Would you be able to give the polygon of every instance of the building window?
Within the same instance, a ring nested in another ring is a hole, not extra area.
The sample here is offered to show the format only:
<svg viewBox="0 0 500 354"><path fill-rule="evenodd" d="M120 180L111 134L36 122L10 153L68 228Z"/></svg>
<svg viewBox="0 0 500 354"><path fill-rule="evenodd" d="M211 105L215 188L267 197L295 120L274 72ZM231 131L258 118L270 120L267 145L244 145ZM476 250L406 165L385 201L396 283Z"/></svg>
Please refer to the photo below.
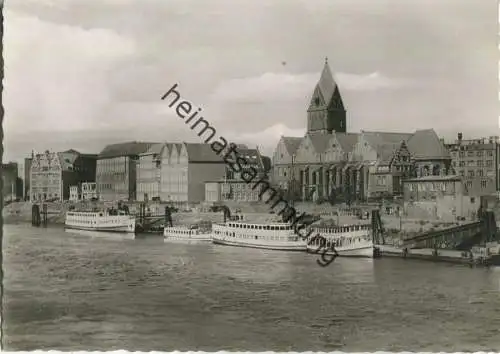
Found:
<svg viewBox="0 0 500 354"><path fill-rule="evenodd" d="M474 156L474 152L472 151L468 151L467 157L468 156L469 157L473 157Z"/></svg>
<svg viewBox="0 0 500 354"><path fill-rule="evenodd" d="M460 176L464 176L464 170L460 170L459 172Z"/></svg>
<svg viewBox="0 0 500 354"><path fill-rule="evenodd" d="M460 157L464 157L465 155L466 154L462 151L460 151L459 154Z"/></svg>
<svg viewBox="0 0 500 354"><path fill-rule="evenodd" d="M470 170L468 172L468 177L474 177L474 171Z"/></svg>
<svg viewBox="0 0 500 354"><path fill-rule="evenodd" d="M474 166L474 161L473 160L469 160L467 163L467 166L472 167L470 166Z"/></svg>
<svg viewBox="0 0 500 354"><path fill-rule="evenodd" d="M484 172L481 168L481 170L478 170L478 175L479 177L483 177L484 176Z"/></svg>
<svg viewBox="0 0 500 354"><path fill-rule="evenodd" d="M487 156L491 157L492 155L493 157L493 151L488 151Z"/></svg>
<svg viewBox="0 0 500 354"><path fill-rule="evenodd" d="M486 163L486 167L492 167L492 160L487 160Z"/></svg>
<svg viewBox="0 0 500 354"><path fill-rule="evenodd" d="M477 154L478 157L482 157L483 155L483 151L478 151Z"/></svg>
<svg viewBox="0 0 500 354"><path fill-rule="evenodd" d="M460 167L464 167L465 166L465 162L464 161L460 161L459 164Z"/></svg>
<svg viewBox="0 0 500 354"><path fill-rule="evenodd" d="M485 180L481 180L481 188L486 188L487 186L487 181Z"/></svg>

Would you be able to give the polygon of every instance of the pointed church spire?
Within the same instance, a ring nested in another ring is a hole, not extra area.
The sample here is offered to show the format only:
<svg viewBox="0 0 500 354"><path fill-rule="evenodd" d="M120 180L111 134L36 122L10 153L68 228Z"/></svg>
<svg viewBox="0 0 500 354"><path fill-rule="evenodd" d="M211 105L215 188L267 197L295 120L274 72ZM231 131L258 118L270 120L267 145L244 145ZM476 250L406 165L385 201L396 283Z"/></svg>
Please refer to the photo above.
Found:
<svg viewBox="0 0 500 354"><path fill-rule="evenodd" d="M323 70L319 81L318 86L325 101L329 103L334 93L337 86L333 78L328 62L328 57L325 57L325 62Z"/></svg>
<svg viewBox="0 0 500 354"><path fill-rule="evenodd" d="M346 132L346 113L338 87L334 79L328 63L328 57L325 57L325 63L319 80L315 88L307 111L308 115L307 132L322 131L330 132L334 131L339 132Z"/></svg>

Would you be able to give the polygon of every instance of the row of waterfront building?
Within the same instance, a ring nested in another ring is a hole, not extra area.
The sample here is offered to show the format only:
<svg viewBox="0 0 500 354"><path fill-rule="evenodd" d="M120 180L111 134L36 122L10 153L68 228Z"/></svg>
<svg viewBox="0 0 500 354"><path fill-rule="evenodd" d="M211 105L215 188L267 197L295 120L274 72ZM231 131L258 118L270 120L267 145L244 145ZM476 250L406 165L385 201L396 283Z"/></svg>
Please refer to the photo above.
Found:
<svg viewBox="0 0 500 354"><path fill-rule="evenodd" d="M446 144L432 128L405 133L362 131L358 133L347 132L347 113L338 87L326 62L318 82L313 91L307 112L307 130L303 137L281 137L270 160L258 150L239 145L238 152L259 172L261 180L266 180L289 199L320 202L340 196L345 200L365 200L403 196L407 199L436 198L446 194L461 193L473 197L491 194L500 191L500 142L498 137L466 140L459 132L456 141ZM105 200L158 200L175 203L188 203L226 201L258 201L261 188L247 183L225 163L223 159L212 151L210 144L177 143L128 142L106 146L99 154L82 154L74 150L34 154L25 160L24 188L26 199L36 200L90 198Z"/></svg>
<svg viewBox="0 0 500 354"><path fill-rule="evenodd" d="M31 158L25 159L26 169L29 173L29 199L33 201L53 200L84 199L98 198L105 201L124 200L131 201L136 200L140 201L155 200L180 204L201 202L206 200L206 184L209 185L207 194L216 200L231 198L223 192L226 185L238 185L235 190L242 190L242 185L246 183L233 173L223 159L213 152L209 144L187 143L170 143L128 142L119 144L108 145L98 155L82 154L76 151L33 153ZM254 167L262 177L267 176L270 169L270 159L260 154L259 150L240 145L237 150L240 155L247 157L248 165ZM232 199L253 200L258 193L250 188L249 194L233 194ZM219 191L218 195L213 195L214 186Z"/></svg>

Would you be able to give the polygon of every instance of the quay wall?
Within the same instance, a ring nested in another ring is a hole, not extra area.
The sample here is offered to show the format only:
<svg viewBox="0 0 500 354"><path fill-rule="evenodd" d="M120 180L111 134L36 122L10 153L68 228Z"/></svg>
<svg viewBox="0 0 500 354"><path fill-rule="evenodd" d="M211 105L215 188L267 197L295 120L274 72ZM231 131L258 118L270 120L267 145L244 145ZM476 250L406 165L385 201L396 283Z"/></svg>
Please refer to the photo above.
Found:
<svg viewBox="0 0 500 354"><path fill-rule="evenodd" d="M470 264L471 262L470 258L464 257L463 252L460 251L439 249L436 256L433 249L408 249L408 250L405 256L402 249L398 247L384 245L379 246L381 253L381 257L395 257L405 259L425 260L427 261L444 262L460 264Z"/></svg>
<svg viewBox="0 0 500 354"><path fill-rule="evenodd" d="M75 206L77 209L84 206L89 207L99 207L97 208L109 207L116 204L108 202L65 202L63 203L48 203L48 223L53 225L64 224L65 220L65 215L71 205ZM175 225L185 225L194 224L203 221L209 221L213 223L223 222L223 212L211 212L199 211L196 208L189 211L180 211L172 214L172 220ZM28 202L19 202L5 206L2 211L4 223L31 223L32 204ZM247 221L250 222L262 223L276 221L276 215L265 213L254 212L248 214ZM163 214L165 205L151 205L150 209L153 215L160 213ZM138 203L124 203L129 206L129 210L133 214L138 211Z"/></svg>

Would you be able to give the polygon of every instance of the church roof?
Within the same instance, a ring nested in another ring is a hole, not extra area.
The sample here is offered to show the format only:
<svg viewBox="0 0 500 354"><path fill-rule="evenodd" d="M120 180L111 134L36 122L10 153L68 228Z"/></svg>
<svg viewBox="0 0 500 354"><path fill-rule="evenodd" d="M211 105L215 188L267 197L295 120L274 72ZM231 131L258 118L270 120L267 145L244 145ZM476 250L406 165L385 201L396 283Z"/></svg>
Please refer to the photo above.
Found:
<svg viewBox="0 0 500 354"><path fill-rule="evenodd" d="M403 141L407 142L413 134L411 133L404 133L382 132L366 132L366 130L363 134L364 138L369 144L377 153L379 159L383 162L388 162L392 157L395 152L401 145Z"/></svg>
<svg viewBox="0 0 500 354"><path fill-rule="evenodd" d="M327 104L329 103L333 96L337 85L334 80L327 60L326 60L317 87L319 88L324 99Z"/></svg>
<svg viewBox="0 0 500 354"><path fill-rule="evenodd" d="M436 133L433 129L427 129L423 130L417 130L408 141L408 148L414 159L447 159L451 157L443 142L439 138Z"/></svg>
<svg viewBox="0 0 500 354"><path fill-rule="evenodd" d="M354 147L357 142L360 135L359 133L335 133L335 135L344 152L352 152L352 151Z"/></svg>
<svg viewBox="0 0 500 354"><path fill-rule="evenodd" d="M331 136L330 134L326 134L321 132L312 132L308 134L312 144L314 148L317 153L322 153L328 148L328 144L330 140Z"/></svg>
<svg viewBox="0 0 500 354"><path fill-rule="evenodd" d="M293 155L297 150L299 146L303 139L302 137L286 137L284 136L282 137L285 147L290 155Z"/></svg>

